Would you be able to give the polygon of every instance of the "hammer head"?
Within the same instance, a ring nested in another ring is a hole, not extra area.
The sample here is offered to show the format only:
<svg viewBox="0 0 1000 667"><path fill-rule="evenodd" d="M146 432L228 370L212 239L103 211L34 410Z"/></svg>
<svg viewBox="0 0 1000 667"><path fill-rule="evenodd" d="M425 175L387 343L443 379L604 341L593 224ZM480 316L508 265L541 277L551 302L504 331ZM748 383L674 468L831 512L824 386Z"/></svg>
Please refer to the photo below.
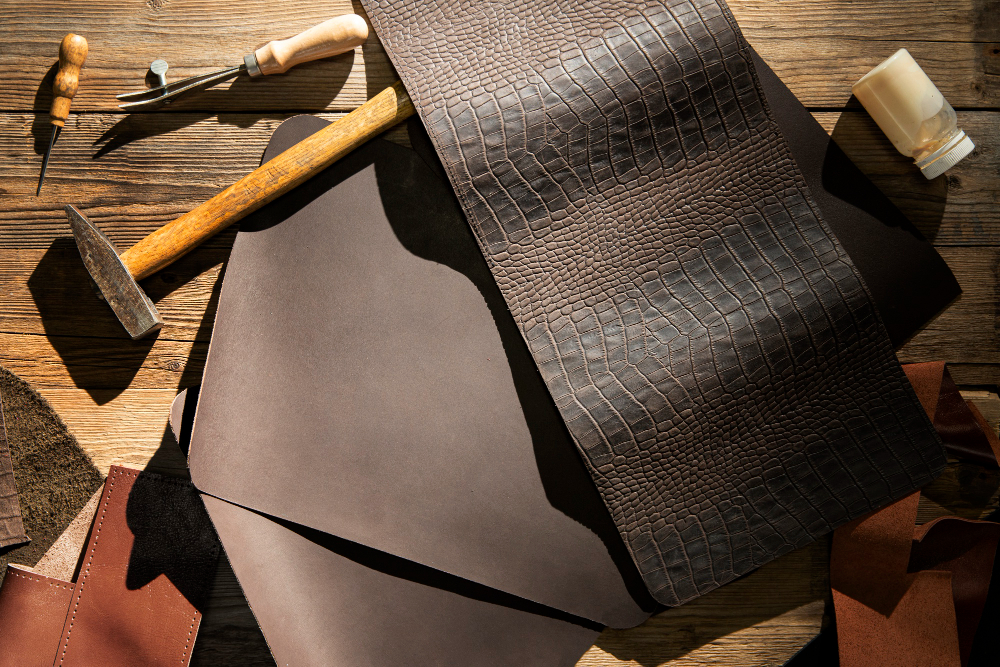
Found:
<svg viewBox="0 0 1000 667"><path fill-rule="evenodd" d="M160 329L163 322L152 302L139 286L121 260L116 249L106 236L72 205L66 205L65 209L83 262L105 299L133 339L138 339Z"/></svg>

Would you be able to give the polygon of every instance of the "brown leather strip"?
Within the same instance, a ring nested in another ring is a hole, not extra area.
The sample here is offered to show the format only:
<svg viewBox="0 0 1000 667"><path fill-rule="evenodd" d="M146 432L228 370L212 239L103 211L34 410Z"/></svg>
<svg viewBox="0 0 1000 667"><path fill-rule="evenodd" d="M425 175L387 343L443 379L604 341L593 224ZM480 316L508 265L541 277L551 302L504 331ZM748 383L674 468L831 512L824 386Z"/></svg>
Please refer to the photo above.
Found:
<svg viewBox="0 0 1000 667"><path fill-rule="evenodd" d="M963 399L946 367L943 373L940 397L933 421L935 428L941 437L947 450L954 455L991 467L997 467L997 460L986 434L971 411L967 402Z"/></svg>
<svg viewBox="0 0 1000 667"><path fill-rule="evenodd" d="M966 401L966 402L973 417L979 426L982 432L985 436L993 456L994 464L1000 463L1000 438L995 430L987 421L985 417L973 401Z"/></svg>
<svg viewBox="0 0 1000 667"><path fill-rule="evenodd" d="M113 664L188 665L202 614L175 585L176 569L183 569L193 563L163 563L163 559L172 554L163 551L163 541L176 540L180 536L169 528L174 524L197 524L203 521L199 516L177 510L184 507L183 495L197 498L190 484L113 465L109 475L87 547L86 558L74 588L56 658L55 665L96 666ZM142 501L151 496L162 500L159 535L146 534L141 529L147 524L151 508ZM202 545L194 543L176 545L181 549L196 550Z"/></svg>
<svg viewBox="0 0 1000 667"><path fill-rule="evenodd" d="M3 398L0 392L0 549L29 542L25 533L14 475L7 436L3 406Z"/></svg>
<svg viewBox="0 0 1000 667"><path fill-rule="evenodd" d="M929 362L906 364L902 365L903 370L914 390L922 407L933 422L941 394L942 383L945 370L945 362L935 361Z"/></svg>
<svg viewBox="0 0 1000 667"><path fill-rule="evenodd" d="M901 577L892 585L901 584L905 592L887 616L864 602L851 597L834 588L833 597L836 611L840 667L959 667L961 663L954 607L951 603L951 574L947 572L927 571ZM864 567L863 563L854 563L854 567Z"/></svg>
<svg viewBox="0 0 1000 667"><path fill-rule="evenodd" d="M72 583L34 573L27 569L16 565L9 565L0 588L0 667L51 667L54 661L73 590Z"/></svg>

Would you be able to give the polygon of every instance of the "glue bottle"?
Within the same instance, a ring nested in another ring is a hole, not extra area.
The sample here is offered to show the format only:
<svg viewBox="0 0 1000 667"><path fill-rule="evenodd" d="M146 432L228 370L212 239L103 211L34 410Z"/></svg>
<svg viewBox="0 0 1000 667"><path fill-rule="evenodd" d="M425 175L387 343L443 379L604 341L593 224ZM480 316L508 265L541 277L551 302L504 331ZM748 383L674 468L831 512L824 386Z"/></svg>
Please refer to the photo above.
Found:
<svg viewBox="0 0 1000 667"><path fill-rule="evenodd" d="M971 139L957 127L957 118L954 110L906 49L901 48L859 80L851 90L900 153L912 158L927 179L935 178L967 156L975 147Z"/></svg>

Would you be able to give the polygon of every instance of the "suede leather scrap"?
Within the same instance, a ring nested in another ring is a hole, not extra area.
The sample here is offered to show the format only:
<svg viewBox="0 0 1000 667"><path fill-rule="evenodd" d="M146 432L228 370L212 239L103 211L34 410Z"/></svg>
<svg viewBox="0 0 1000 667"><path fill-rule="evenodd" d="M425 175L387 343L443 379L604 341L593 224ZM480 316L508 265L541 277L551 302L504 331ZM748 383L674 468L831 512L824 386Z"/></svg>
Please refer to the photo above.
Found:
<svg viewBox="0 0 1000 667"><path fill-rule="evenodd" d="M388 0L363 0L364 7L417 108L510 311L649 591L661 604L676 605L692 599L926 484L944 468L942 446L897 363L871 297L848 256L821 219L760 89L747 45L724 4L713 0L654 2L489 1L473 3Z"/></svg>
<svg viewBox="0 0 1000 667"><path fill-rule="evenodd" d="M958 667L968 663L989 589L1000 532L1000 524L949 516L915 527L919 491L835 530L830 564L840 660L842 667L896 666ZM960 396L942 361L903 366L928 416L949 442L949 433L962 433L963 443L977 440L970 435L976 432L983 442L996 442L996 435ZM970 458L978 461L985 455L975 450Z"/></svg>
<svg viewBox="0 0 1000 667"><path fill-rule="evenodd" d="M0 549L0 575L9 562L33 567L74 519L103 482L103 477L49 404L29 384L0 366L0 392L3 396L5 427L23 525L30 543Z"/></svg>
<svg viewBox="0 0 1000 667"><path fill-rule="evenodd" d="M0 392L0 549L25 543L29 541L25 531L22 519L19 499L12 465L5 424L2 392Z"/></svg>

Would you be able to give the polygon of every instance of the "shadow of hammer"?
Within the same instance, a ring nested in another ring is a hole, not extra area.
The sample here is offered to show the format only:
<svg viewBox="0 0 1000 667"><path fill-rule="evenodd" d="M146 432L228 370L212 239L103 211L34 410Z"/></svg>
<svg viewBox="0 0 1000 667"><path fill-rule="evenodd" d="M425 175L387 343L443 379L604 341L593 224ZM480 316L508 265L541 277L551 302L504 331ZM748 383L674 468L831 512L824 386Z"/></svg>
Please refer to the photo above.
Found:
<svg viewBox="0 0 1000 667"><path fill-rule="evenodd" d="M84 264L106 300L133 339L141 338L160 329L163 321L152 302L137 282L169 265L230 225L301 184L356 148L414 113L414 108L401 82L397 82L346 116L293 146L201 205L160 228L120 254L108 238L72 204L65 207Z"/></svg>

